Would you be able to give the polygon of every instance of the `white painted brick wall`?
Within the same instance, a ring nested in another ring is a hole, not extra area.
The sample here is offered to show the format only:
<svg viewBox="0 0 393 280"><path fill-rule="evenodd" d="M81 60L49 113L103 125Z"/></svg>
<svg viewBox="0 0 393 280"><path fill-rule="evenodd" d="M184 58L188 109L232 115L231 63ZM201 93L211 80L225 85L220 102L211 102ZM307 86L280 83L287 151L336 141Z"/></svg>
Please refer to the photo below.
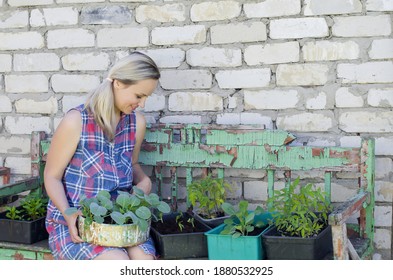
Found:
<svg viewBox="0 0 393 280"><path fill-rule="evenodd" d="M308 42L304 45L302 49L304 60L309 61L339 60L354 59L358 59L360 55L360 49L357 43L353 41L341 42L319 41L314 42Z"/></svg>
<svg viewBox="0 0 393 280"><path fill-rule="evenodd" d="M63 29L49 30L47 34L47 41L48 49L68 48L95 47L95 37L94 33L89 30L85 29L77 28L72 29Z"/></svg>
<svg viewBox="0 0 393 280"><path fill-rule="evenodd" d="M228 44L233 43L266 41L267 37L267 33L266 26L263 22L251 22L249 23L244 23L222 24L217 25L210 27L211 44ZM228 36L229 33L232 36Z"/></svg>
<svg viewBox="0 0 393 280"><path fill-rule="evenodd" d="M381 226L389 227L392 226L392 207L390 206L380 206L376 205L374 213L375 225L376 227Z"/></svg>
<svg viewBox="0 0 393 280"><path fill-rule="evenodd" d="M28 11L5 11L7 12L0 11L0 31L1 29L14 28L20 28L27 27L28 25Z"/></svg>
<svg viewBox="0 0 393 280"><path fill-rule="evenodd" d="M351 91L351 88L341 88L336 91L335 99L335 103L336 107L348 108L355 107L363 107L364 103L362 96L356 93Z"/></svg>
<svg viewBox="0 0 393 280"><path fill-rule="evenodd" d="M270 110L270 109L274 110L283 109L296 108L299 101L299 93L295 90L270 90L254 91L244 90L244 104L246 110L253 109Z"/></svg>
<svg viewBox="0 0 393 280"><path fill-rule="evenodd" d="M337 77L342 79L342 83L358 83L362 84L371 83L393 83L393 61L382 61L380 62L368 62L360 64L355 64L343 63L337 65Z"/></svg>
<svg viewBox="0 0 393 280"><path fill-rule="evenodd" d="M5 75L5 88L6 92L11 93L33 93L48 92L48 79L45 75L41 74L36 74L32 75Z"/></svg>
<svg viewBox="0 0 393 280"><path fill-rule="evenodd" d="M298 62L299 60L300 47L298 42L286 42L284 43L278 43L259 45L252 45L245 48L244 55L244 60L247 64L251 66L255 65L272 64L287 63L294 62Z"/></svg>
<svg viewBox="0 0 393 280"><path fill-rule="evenodd" d="M324 64L282 64L278 65L276 73L277 85L282 86L304 86L319 85L323 85L327 82L328 78L329 67Z"/></svg>
<svg viewBox="0 0 393 280"><path fill-rule="evenodd" d="M367 0L366 3L366 7L368 11L393 11L393 2L390 0Z"/></svg>
<svg viewBox="0 0 393 280"><path fill-rule="evenodd" d="M381 133L386 133L393 132L393 125L390 121L393 117L393 112L389 111L374 111L364 110L362 111L358 111L344 112L339 115L339 126L343 131L348 132L358 132Z"/></svg>
<svg viewBox="0 0 393 280"><path fill-rule="evenodd" d="M389 108L393 107L393 88L387 88L385 89L370 89L368 93L367 99L367 103L371 106L376 107L384 107Z"/></svg>
<svg viewBox="0 0 393 280"><path fill-rule="evenodd" d="M14 154L23 155L23 154L28 155L30 152L30 139L25 137L15 136L10 137L0 136L0 144L1 142L0 149L0 153L10 153Z"/></svg>
<svg viewBox="0 0 393 280"><path fill-rule="evenodd" d="M0 33L0 50L22 50L35 49L39 49L44 47L44 40L43 35L36 31L32 31L28 32L24 32L4 33Z"/></svg>
<svg viewBox="0 0 393 280"><path fill-rule="evenodd" d="M376 155L381 155L386 156L393 155L393 137L376 137L376 146L375 151Z"/></svg>
<svg viewBox="0 0 393 280"><path fill-rule="evenodd" d="M232 70L224 70L218 71L215 77L218 83L219 87L223 89L238 88L260 88L268 86L270 82L271 74L270 69L265 68L263 69L254 69Z"/></svg>
<svg viewBox="0 0 393 280"><path fill-rule="evenodd" d="M12 56L7 54L0 54L0 73L3 72L10 72L12 67Z"/></svg>
<svg viewBox="0 0 393 280"><path fill-rule="evenodd" d="M62 64L64 69L69 71L73 71L80 70L80 71L87 70L96 70L98 71L103 70L103 71L107 70L110 64L110 58L108 54L100 52L102 53L86 53L70 54L66 55L61 58Z"/></svg>
<svg viewBox="0 0 393 280"><path fill-rule="evenodd" d="M62 99L62 112L65 113L69 111L70 109L75 107L86 102L87 94L82 94L77 96L71 95L65 95Z"/></svg>
<svg viewBox="0 0 393 280"><path fill-rule="evenodd" d="M391 17L388 15L380 15L376 16L363 16L341 17L334 17L334 23L332 27L332 32L333 36L340 37L364 37L381 36L385 36L390 35L392 31L391 24Z"/></svg>
<svg viewBox="0 0 393 280"><path fill-rule="evenodd" d="M161 76L160 83L163 88L168 90L177 89L209 89L212 84L212 75L210 71L206 70L161 70Z"/></svg>
<svg viewBox="0 0 393 280"><path fill-rule="evenodd" d="M391 238L392 234L389 230L381 228L377 228L375 231L375 237L374 241L375 243L375 247L378 249L390 249L391 247Z"/></svg>
<svg viewBox="0 0 393 280"><path fill-rule="evenodd" d="M94 89L100 83L99 78L93 75L72 75L54 74L51 79L51 83L53 90L57 93L69 93L73 92L75 93L88 92Z"/></svg>
<svg viewBox="0 0 393 280"><path fill-rule="evenodd" d="M268 17L266 18L275 17L286 16L299 15L301 11L301 0L267 0L261 2L259 1L255 3L245 3L243 7L246 17L251 18L261 18Z"/></svg>
<svg viewBox="0 0 393 280"><path fill-rule="evenodd" d="M185 60L185 51L179 48L170 48L166 49L148 50L144 51L144 53L145 53L151 57L155 62L159 68L175 68L180 66Z"/></svg>
<svg viewBox="0 0 393 280"><path fill-rule="evenodd" d="M60 70L60 61L59 56L55 53L32 53L28 54L14 54L13 67L14 71L29 71L33 72L38 71L56 71Z"/></svg>
<svg viewBox="0 0 393 280"><path fill-rule="evenodd" d="M186 20L186 15L187 11L184 4L178 4L169 4L160 6L156 5L142 5L136 8L136 12L135 16L137 22L142 23L146 21L168 22L182 22Z"/></svg>
<svg viewBox="0 0 393 280"><path fill-rule="evenodd" d="M377 39L372 42L371 48L369 52L369 55L371 59L386 59L393 58L393 39Z"/></svg>
<svg viewBox="0 0 393 280"><path fill-rule="evenodd" d="M68 7L63 8L45 8L41 10L39 9L35 9L31 11L30 24L33 27L51 26L74 25L78 24L78 19L79 13L76 8Z"/></svg>
<svg viewBox="0 0 393 280"><path fill-rule="evenodd" d="M379 202L391 202L393 197L393 184L392 182L384 181L376 181L375 190L375 200Z"/></svg>
<svg viewBox="0 0 393 280"><path fill-rule="evenodd" d="M362 5L360 0L331 0L327 1L313 0L305 0L304 15L328 15L341 14L362 13Z"/></svg>
<svg viewBox="0 0 393 280"><path fill-rule="evenodd" d="M202 21L213 21L226 20L234 18L240 15L241 11L241 6L239 2L235 1L220 1L216 2L210 1L212 2L208 2L193 4L190 11L190 15L191 21L197 22Z"/></svg>
<svg viewBox="0 0 393 280"><path fill-rule="evenodd" d="M223 111L223 102L222 97L212 93L208 92L176 92L169 95L168 106L169 111Z"/></svg>
<svg viewBox="0 0 393 280"><path fill-rule="evenodd" d="M330 111L325 111L321 112L307 113L309 112L290 114L279 114L277 117L277 128L289 131L297 131L301 132L302 131L325 132L335 127L335 119L333 113Z"/></svg>
<svg viewBox="0 0 393 280"><path fill-rule="evenodd" d="M31 161L30 157L10 157L12 156L5 158L5 162L4 166L7 167L11 168L11 172L12 174L16 174L31 175Z"/></svg>
<svg viewBox="0 0 393 280"><path fill-rule="evenodd" d="M206 41L206 36L207 30L204 25L190 25L188 26L164 27L158 27L154 28L151 32L152 44L157 45L169 45L190 44L195 44L202 43Z"/></svg>
<svg viewBox="0 0 393 280"><path fill-rule="evenodd" d="M323 18L293 18L291 19L278 19L270 21L270 38L275 39L284 39L307 38L316 38L327 37L329 34L328 26L326 20Z"/></svg>
<svg viewBox="0 0 393 280"><path fill-rule="evenodd" d="M104 28L99 30L97 34L97 43L98 47L105 48L112 47L144 47L148 46L149 42L149 33L147 27L130 27L128 28Z"/></svg>
<svg viewBox="0 0 393 280"><path fill-rule="evenodd" d="M305 106L308 109L316 110L321 109L326 109L327 103L327 97L326 93L322 92L320 92L311 97L307 98Z"/></svg>
<svg viewBox="0 0 393 280"><path fill-rule="evenodd" d="M145 104L145 108L142 110L145 112L149 112L156 111L165 110L166 107L165 96L164 96L153 94L147 98Z"/></svg>
<svg viewBox="0 0 393 280"><path fill-rule="evenodd" d="M187 124L202 123L202 116L190 115L189 116L185 115L175 115L173 116L168 116L160 118L160 123L178 123Z"/></svg>
<svg viewBox="0 0 393 280"><path fill-rule="evenodd" d="M44 131L48 133L50 132L50 117L30 117L20 116L16 117L10 116L6 116L4 127L6 131L12 134L26 134L30 135L34 131Z"/></svg>
<svg viewBox="0 0 393 280"><path fill-rule="evenodd" d="M221 114L218 114L217 117L216 123L219 124L237 125L244 124L257 125L264 126L268 129L272 129L273 127L272 118L258 113L225 113Z"/></svg>
<svg viewBox="0 0 393 280"><path fill-rule="evenodd" d="M29 6L38 6L52 4L54 3L54 0L33 0L35 1L27 0L9 0L7 1L9 5L14 7Z"/></svg>
<svg viewBox="0 0 393 280"><path fill-rule="evenodd" d="M207 48L197 49L191 49L186 52L186 60L188 64L192 66L211 67L234 67L241 66L242 62L242 58L241 49L216 48L208 47Z"/></svg>
<svg viewBox="0 0 393 280"><path fill-rule="evenodd" d="M15 108L17 113L38 114L53 114L57 113L58 109L57 99L54 97L52 97L48 99L43 101L35 101L34 99L30 99L24 98L20 99L15 102Z"/></svg>
<svg viewBox="0 0 393 280"><path fill-rule="evenodd" d="M0 113L7 113L12 111L12 104L10 99L6 96L0 95Z"/></svg>
<svg viewBox="0 0 393 280"><path fill-rule="evenodd" d="M378 180L387 178L393 170L393 163L392 159L385 157L387 158L377 158L375 162L376 178Z"/></svg>

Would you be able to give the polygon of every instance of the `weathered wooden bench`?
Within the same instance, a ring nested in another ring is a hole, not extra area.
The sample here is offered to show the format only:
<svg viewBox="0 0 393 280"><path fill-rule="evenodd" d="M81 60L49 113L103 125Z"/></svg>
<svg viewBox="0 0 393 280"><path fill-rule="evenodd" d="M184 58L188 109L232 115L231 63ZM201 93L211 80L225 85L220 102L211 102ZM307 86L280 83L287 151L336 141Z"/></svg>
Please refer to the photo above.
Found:
<svg viewBox="0 0 393 280"><path fill-rule="evenodd" d="M312 178L312 182L321 181L330 201L332 190L332 184L344 176L357 190L354 196L335 206L335 210L329 215L329 223L332 227L334 259L370 259L373 253L374 229L374 194L375 160L373 139L362 139L361 148L323 147L297 146L289 144L296 138L291 133L248 126L202 125L195 125L153 125L148 128L140 155L140 161L155 183L159 195L169 199L174 209L188 206L186 187L194 178L211 173L219 177L234 180L239 187L251 179L247 177L248 172L261 174L260 178L267 181L267 190L261 187L261 192L266 191L267 197L271 197L276 184L290 185L293 174L302 178L302 173L316 172L322 174L321 178ZM17 194L24 191L43 187L43 171L50 140L44 132L33 132L32 137L32 178L23 181L6 185L0 188L0 198ZM47 259L50 254L47 246L25 245L2 242L0 246L0 259Z"/></svg>

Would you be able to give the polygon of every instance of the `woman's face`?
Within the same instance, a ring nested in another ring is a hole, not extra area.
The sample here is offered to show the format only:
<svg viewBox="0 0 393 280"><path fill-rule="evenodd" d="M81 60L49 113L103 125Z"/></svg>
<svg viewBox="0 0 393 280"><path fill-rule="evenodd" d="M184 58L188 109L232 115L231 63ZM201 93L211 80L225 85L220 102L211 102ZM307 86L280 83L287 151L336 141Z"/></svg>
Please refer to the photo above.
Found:
<svg viewBox="0 0 393 280"><path fill-rule="evenodd" d="M124 114L129 114L137 108L139 107L144 108L147 97L151 95L157 86L158 81L154 79L139 80L136 84L130 85L125 84L115 79L113 83L114 93L114 99L115 107L116 111L126 113Z"/></svg>

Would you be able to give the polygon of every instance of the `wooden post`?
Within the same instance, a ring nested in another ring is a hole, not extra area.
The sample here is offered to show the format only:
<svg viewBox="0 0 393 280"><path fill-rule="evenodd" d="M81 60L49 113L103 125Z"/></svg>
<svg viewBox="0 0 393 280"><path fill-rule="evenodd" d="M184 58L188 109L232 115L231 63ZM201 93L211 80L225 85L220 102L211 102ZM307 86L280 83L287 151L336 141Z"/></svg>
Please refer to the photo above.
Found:
<svg viewBox="0 0 393 280"><path fill-rule="evenodd" d="M335 261L336 260L347 260L349 259L347 242L348 242L347 237L347 228L345 223L341 223L343 224L333 225L331 226L332 230L333 251Z"/></svg>

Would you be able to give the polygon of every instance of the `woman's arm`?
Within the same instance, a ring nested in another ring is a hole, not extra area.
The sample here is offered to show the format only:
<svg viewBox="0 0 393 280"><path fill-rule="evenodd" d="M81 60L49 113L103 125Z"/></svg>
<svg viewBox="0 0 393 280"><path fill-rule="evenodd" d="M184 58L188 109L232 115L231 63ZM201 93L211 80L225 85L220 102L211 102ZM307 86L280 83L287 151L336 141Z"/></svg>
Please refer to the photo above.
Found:
<svg viewBox="0 0 393 280"><path fill-rule="evenodd" d="M81 116L79 112L74 109L66 114L56 130L53 136L47 158L47 160L44 172L44 181L46 190L48 195L56 207L63 215L68 225L71 236L73 242L77 243L82 242L81 238L78 236L78 232L76 226L76 220L79 213L76 213L70 217L64 214L65 210L70 207L68 203L62 182L62 179L65 169L73 156L77 147L79 141L82 128Z"/></svg>
<svg viewBox="0 0 393 280"><path fill-rule="evenodd" d="M145 135L146 127L146 121L143 115L136 111L136 143L134 147L132 159L133 173L133 179L135 186L143 190L145 194L149 194L151 192L152 184L150 179L144 172L138 162L141 145L143 141Z"/></svg>

